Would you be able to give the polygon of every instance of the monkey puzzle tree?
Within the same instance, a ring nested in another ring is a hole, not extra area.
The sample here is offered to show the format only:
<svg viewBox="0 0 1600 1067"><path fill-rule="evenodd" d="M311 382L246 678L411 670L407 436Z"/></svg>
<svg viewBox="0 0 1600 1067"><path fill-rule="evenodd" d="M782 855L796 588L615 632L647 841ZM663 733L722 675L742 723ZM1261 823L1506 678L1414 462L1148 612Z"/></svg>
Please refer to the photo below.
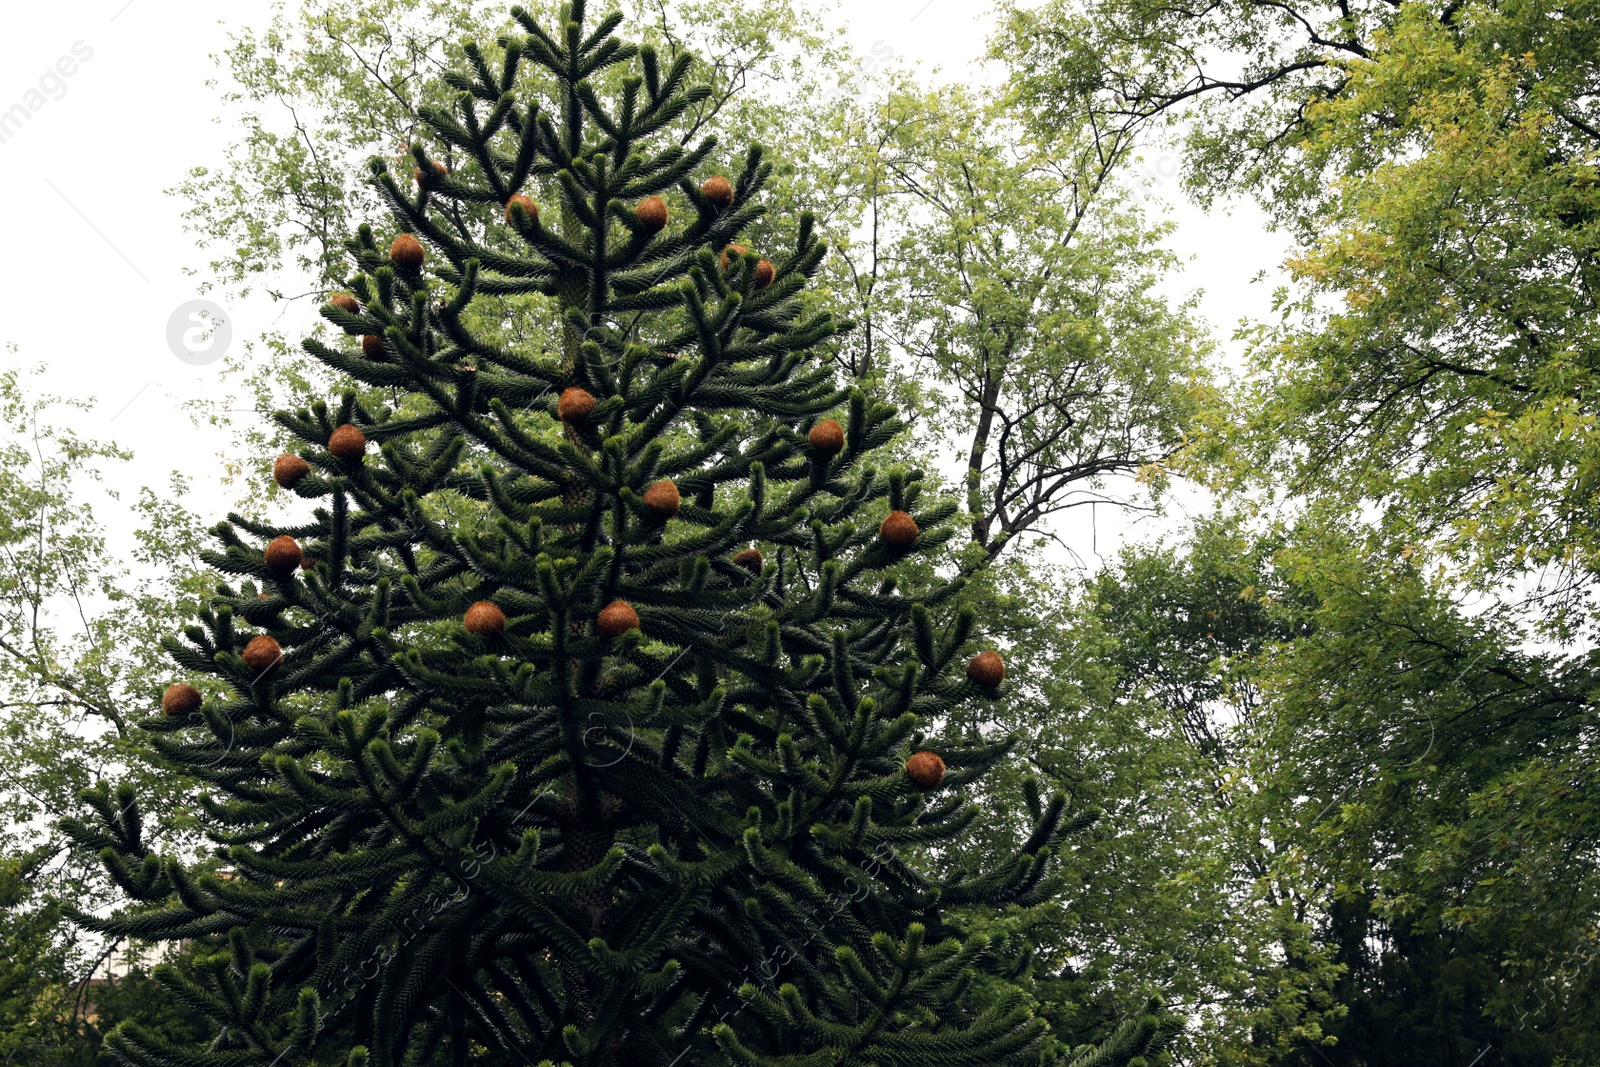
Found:
<svg viewBox="0 0 1600 1067"><path fill-rule="evenodd" d="M148 729L162 758L206 784L198 801L215 854L189 863L146 846L133 788L104 786L86 796L94 815L65 823L138 904L120 916L79 920L117 935L206 945L191 969L161 978L217 1028L207 1050L174 1048L129 1025L108 1043L132 1064L466 1063L492 1056L571 1064L993 1064L1061 1059L1021 986L1029 946L970 931L972 908L1034 907L1051 896L1050 857L1073 826L1062 798L1026 791L1034 829L1014 855L966 868L939 847L982 814L961 792L1006 755L1008 739L937 753L918 750L922 732L958 703L1000 695L1005 666L991 650L970 658L975 620L955 580L899 581L951 537L955 504L928 499L919 475L873 462L901 425L890 407L839 387L823 356L844 325L809 310L805 290L825 251L804 219L789 251L762 258L735 241L758 216L767 167L752 149L733 178L709 176L715 144L681 142L688 66L614 39L620 15L590 25L576 0L553 33L516 8L521 30L447 75L455 107L424 112L430 135L404 188L379 160L372 171L401 231L390 241L364 226L348 247L359 271L323 314L352 340L306 350L393 403L343 399L275 416L304 446L275 463L275 480L317 508L285 525L232 515L209 562L231 577L168 652L194 679L173 683ZM482 326L511 299L540 302L561 326L561 344L535 352L486 342ZM1171 1029L1152 1017L1135 1021L1092 1061L1125 1063ZM601 100L592 78L631 63L617 99Z"/></svg>

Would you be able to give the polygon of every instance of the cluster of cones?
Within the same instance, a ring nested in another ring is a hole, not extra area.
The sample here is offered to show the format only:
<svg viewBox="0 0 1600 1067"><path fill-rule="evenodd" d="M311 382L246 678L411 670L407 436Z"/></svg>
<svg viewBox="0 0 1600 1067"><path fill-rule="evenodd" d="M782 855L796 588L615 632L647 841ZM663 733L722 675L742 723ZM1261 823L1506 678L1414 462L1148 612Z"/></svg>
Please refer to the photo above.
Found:
<svg viewBox="0 0 1600 1067"><path fill-rule="evenodd" d="M282 581L299 568L310 569L316 564L293 538L286 535L271 540L262 555L267 568ZM474 602L463 615L464 630L487 640L503 637L508 623L504 610L490 600ZM637 610L624 600L614 600L596 615L596 633L606 640L615 640L642 627ZM807 431L807 441L818 462L827 463L845 450L845 428L832 418L819 420ZM931 790L941 785L947 769L942 758L932 751L917 751L905 761L906 776L918 789ZM240 656L261 679L278 670L283 658L281 647L270 634L253 637ZM662 522L678 514L683 502L677 485L667 478L650 485L641 498L650 516ZM557 417L568 426L580 426L593 416L599 404L594 396L579 386L564 390L557 402ZM329 454L346 463L357 463L365 456L368 440L360 428L348 423L336 427L326 444ZM910 513L893 509L880 525L879 538L890 547L907 548L916 542L921 531ZM427 250L413 234L401 233L390 246L389 259L396 268L411 275L423 269ZM172 718L194 714L204 701L200 690L186 682L169 685L162 696L163 713ZM1000 655L989 649L967 663L966 677L991 692L1001 684L1006 670ZM666 228L671 210L661 196L648 196L637 203L633 214L641 231L652 235ZM285 453L274 462L273 477L277 485L290 490L312 470L303 457ZM724 176L717 174L699 188L704 201L721 212L731 207L736 196L732 183ZM505 220L521 229L539 218L539 207L533 199L519 192L505 203ZM768 259L758 258L750 279L756 289L769 287L776 278L776 268ZM760 550L751 547L733 556L732 563L759 575L765 560ZM751 253L745 246L731 242L719 255L720 268L725 272ZM360 301L352 293L339 293L330 298L329 305L352 316L361 313ZM435 162L431 176L419 166L414 173L419 186L433 187L450 172ZM367 334L360 340L364 356L382 359L385 344L379 335Z"/></svg>
<svg viewBox="0 0 1600 1067"><path fill-rule="evenodd" d="M634 208L634 217L641 233L652 235L665 229L670 217L670 209L666 200L657 194L640 199ZM397 268L409 273L420 271L426 259L425 249L415 236L407 233L397 237L390 247L390 260ZM727 211L735 202L735 188L726 176L716 175L701 184L700 192L706 203L718 211ZM520 228L539 220L540 212L537 204L529 195L518 193L509 198L504 207L505 221ZM753 275L753 284L759 289L769 286L776 278L776 268L769 260L758 259ZM429 177L422 167L415 168L414 175L419 186L434 188L451 173L442 163L434 162L435 177ZM735 260L750 253L744 246L734 243L727 246L720 255L721 268L726 271Z"/></svg>

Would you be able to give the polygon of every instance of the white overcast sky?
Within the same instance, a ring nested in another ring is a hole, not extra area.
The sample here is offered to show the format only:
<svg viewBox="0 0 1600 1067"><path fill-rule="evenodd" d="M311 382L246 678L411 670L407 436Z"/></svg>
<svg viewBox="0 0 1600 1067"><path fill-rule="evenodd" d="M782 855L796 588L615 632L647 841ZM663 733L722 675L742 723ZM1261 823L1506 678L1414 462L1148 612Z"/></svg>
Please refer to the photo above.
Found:
<svg viewBox="0 0 1600 1067"><path fill-rule="evenodd" d="M209 258L181 228L181 202L163 194L193 165L216 165L237 128L216 122L223 106L207 80L220 76L210 57L225 47L228 29L264 25L270 16L270 0L89 0L71 5L11 5L0 41L0 114L18 104L37 106L21 129L0 128L0 203L6 205L0 260L0 342L20 346L17 353L0 350L6 364L47 365L46 383L53 392L97 401L90 413L74 420L81 433L114 440L135 450L136 459L113 474L130 499L137 485L163 486L174 468L193 477L195 493L185 503L209 518L221 517L229 498L217 487L215 451L225 442L190 423L180 407L189 398L223 394L218 365L193 366L176 359L166 341L168 319L179 305L197 296L195 271ZM1224 340L1241 316L1265 316L1271 287L1251 279L1285 254L1281 239L1264 231L1259 213L1246 204L1208 216L1178 200L1173 248L1191 262L1170 290L1205 289L1204 313ZM945 78L966 77L992 27L993 6L976 0L878 0L853 5L852 40L861 53L892 51L897 61L941 69ZM1110 553L1120 538L1120 523L1101 507L1095 535L1086 509L1073 513L1060 531L1091 564ZM230 306L236 348L274 323L282 309L266 302ZM1147 171L1167 179L1154 192L1175 197L1173 158L1159 155L1146 162ZM125 527L114 514L103 514L114 530Z"/></svg>

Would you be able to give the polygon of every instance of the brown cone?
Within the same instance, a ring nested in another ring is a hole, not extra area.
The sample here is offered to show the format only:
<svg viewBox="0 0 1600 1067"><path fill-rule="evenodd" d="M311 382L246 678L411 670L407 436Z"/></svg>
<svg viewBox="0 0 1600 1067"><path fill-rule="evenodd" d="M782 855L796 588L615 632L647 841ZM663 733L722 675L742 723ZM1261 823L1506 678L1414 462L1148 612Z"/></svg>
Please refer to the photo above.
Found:
<svg viewBox="0 0 1600 1067"><path fill-rule="evenodd" d="M896 510L890 512L880 527L880 536L885 543L895 547L905 547L914 543L920 535L919 527L909 514L903 511Z"/></svg>
<svg viewBox="0 0 1600 1067"><path fill-rule="evenodd" d="M764 565L764 555L757 549L751 548L740 552L733 557L732 562L754 573L760 573Z"/></svg>
<svg viewBox="0 0 1600 1067"><path fill-rule="evenodd" d="M202 702L202 695L196 687L186 683L177 683L168 686L163 693L162 704L163 713L169 717L182 717L190 714L199 708Z"/></svg>
<svg viewBox="0 0 1600 1067"><path fill-rule="evenodd" d="M308 462L299 456L290 454L283 454L276 459L273 468L273 478L280 487L290 489L302 478L311 472L311 468Z"/></svg>
<svg viewBox="0 0 1600 1067"><path fill-rule="evenodd" d="M666 478L650 486L643 495L644 503L654 517L661 519L671 518L680 512L681 505L681 495L675 483Z"/></svg>
<svg viewBox="0 0 1600 1067"><path fill-rule="evenodd" d="M361 345L363 355L370 360L380 360L384 358L385 349L383 340L379 335L369 335L362 336Z"/></svg>
<svg viewBox="0 0 1600 1067"><path fill-rule="evenodd" d="M640 629L640 619L634 608L626 602L619 600L611 603L600 612L597 621L597 629L600 635L607 639L615 639L632 630Z"/></svg>
<svg viewBox="0 0 1600 1067"><path fill-rule="evenodd" d="M921 751L912 755L906 762L906 771L909 778L916 787L923 790L932 790L939 787L945 775L946 766L941 757L931 751Z"/></svg>
<svg viewBox="0 0 1600 1067"><path fill-rule="evenodd" d="M525 194L519 193L511 197L508 201L505 208L505 215L507 222L512 221L513 214L512 210L514 206L520 205L530 218L530 220L539 218L539 209L535 201Z"/></svg>
<svg viewBox="0 0 1600 1067"><path fill-rule="evenodd" d="M733 204L734 198L734 190L730 182L725 176L717 175L706 181L701 188L702 195L715 206L720 209L725 210Z"/></svg>
<svg viewBox="0 0 1600 1067"><path fill-rule="evenodd" d="M314 558L306 555L301 562L301 569L305 571L310 571L314 569L319 561Z"/></svg>
<svg viewBox="0 0 1600 1067"><path fill-rule="evenodd" d="M425 249L416 237L408 233L403 233L397 237L391 245L390 258L392 263L403 270L413 272L420 270L425 260Z"/></svg>
<svg viewBox="0 0 1600 1067"><path fill-rule="evenodd" d="M284 534L272 540L265 549L264 559L268 568L280 578L284 578L293 573L303 560L303 554L299 545L293 537Z"/></svg>
<svg viewBox="0 0 1600 1067"><path fill-rule="evenodd" d="M750 249L740 243L729 243L719 256L720 269L727 271L732 263L739 257L746 255Z"/></svg>
<svg viewBox="0 0 1600 1067"><path fill-rule="evenodd" d="M771 262L765 259L760 259L755 268L753 278L753 286L758 289L763 289L769 286L775 278L775 267Z"/></svg>
<svg viewBox="0 0 1600 1067"><path fill-rule="evenodd" d="M333 295L329 300L329 305L351 314L356 314L360 312L360 304L358 300L353 294L340 292Z"/></svg>
<svg viewBox="0 0 1600 1067"><path fill-rule="evenodd" d="M507 620L502 608L489 601L479 601L470 606L464 616L463 624L470 633L485 637L498 636L504 633Z"/></svg>
<svg viewBox="0 0 1600 1067"><path fill-rule="evenodd" d="M265 634L254 638L248 643L241 655L246 664L259 674L265 674L276 670L281 663L282 657L281 647L275 639Z"/></svg>
<svg viewBox="0 0 1600 1067"><path fill-rule="evenodd" d="M338 427L331 435L327 446L330 453L340 459L352 462L360 460L364 456L367 445L367 440L363 432L351 424L345 424Z"/></svg>
<svg viewBox="0 0 1600 1067"><path fill-rule="evenodd" d="M435 161L433 167L436 173L441 177L447 176L449 173L448 169L441 162ZM423 171L421 166L414 168L414 178L418 185L423 185Z"/></svg>
<svg viewBox="0 0 1600 1067"><path fill-rule="evenodd" d="M562 421L570 424L583 422L591 416L597 407L597 401L588 391L579 387L570 387L562 392L558 401L557 414Z"/></svg>
<svg viewBox="0 0 1600 1067"><path fill-rule="evenodd" d="M635 208L636 219L651 233L659 232L666 226L669 216L669 209L665 200L659 196L650 196L639 201Z"/></svg>
<svg viewBox="0 0 1600 1067"><path fill-rule="evenodd" d="M966 667L966 675L971 681L988 688L997 688L1002 682L1005 675L1005 665L998 653L992 650L986 650L971 659Z"/></svg>
<svg viewBox="0 0 1600 1067"><path fill-rule="evenodd" d="M830 458L840 453L845 446L845 434L842 425L834 419L823 419L811 428L808 434L808 440L812 448L821 455Z"/></svg>

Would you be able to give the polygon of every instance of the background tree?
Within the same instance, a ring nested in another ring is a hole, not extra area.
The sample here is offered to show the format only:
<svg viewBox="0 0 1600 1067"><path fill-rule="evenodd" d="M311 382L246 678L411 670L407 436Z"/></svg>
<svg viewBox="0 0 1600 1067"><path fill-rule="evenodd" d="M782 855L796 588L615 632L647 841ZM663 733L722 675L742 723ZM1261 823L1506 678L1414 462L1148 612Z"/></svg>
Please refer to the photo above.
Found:
<svg viewBox="0 0 1600 1067"><path fill-rule="evenodd" d="M1363 995L1378 1016L1397 1007L1384 999L1381 979L1406 971L1420 998L1455 998L1457 1023L1435 1023L1439 1046L1463 1055L1476 1034L1482 1037L1467 1059L1491 1043L1514 1063L1578 1060L1595 1039L1592 989L1593 869L1573 839L1583 837L1593 796L1585 789L1582 718L1587 702L1587 664L1563 653L1533 652L1513 604L1464 605L1412 554L1330 520L1307 528L1280 565L1319 600L1316 633L1266 660L1262 676L1276 711L1262 737L1263 752L1271 752L1284 832L1303 839L1307 866L1326 873L1340 899L1328 918L1330 937L1368 983ZM1361 929L1389 955L1382 973L1352 949ZM1456 952L1455 974L1441 955Z"/></svg>
<svg viewBox="0 0 1600 1067"><path fill-rule="evenodd" d="M1207 1020L1184 1047L1209 1063L1303 1063L1470 1062L1491 1046L1506 1063L1547 1064L1585 1048L1591 1017L1581 976L1532 981L1527 958L1582 930L1581 903L1570 914L1573 928L1529 929L1520 910L1458 912L1463 897L1440 860L1450 844L1466 844L1481 863L1498 854L1515 865L1515 887L1500 898L1569 891L1571 873L1546 852L1520 856L1502 816L1519 801L1510 793L1487 807L1476 783L1508 777L1542 741L1537 722L1507 716L1536 684L1549 700L1559 695L1495 614L1469 616L1436 589L1409 557L1374 555L1360 530L1332 520L1278 529L1233 518L1201 525L1182 552L1133 548L1088 590L1071 632L1084 639L1063 654L1057 678L1085 712L1041 737L1043 756L1055 736L1094 755L1084 761L1058 755L1046 766L1077 803L1094 803L1112 812L1081 850L1084 871L1110 865L1121 877L1087 882L1071 923L1045 932L1084 970L1104 969L1101 987L1121 988L1171 972L1170 995ZM1101 886L1115 886L1114 901L1136 924L1098 898ZM1164 929L1188 931L1188 941L1161 938ZM1104 675L1105 693L1085 684Z"/></svg>
<svg viewBox="0 0 1600 1067"><path fill-rule="evenodd" d="M110 485L129 453L78 433L72 423L93 401L38 394L25 372L0 370L0 665L0 742L8 756L0 765L0 939L5 963L0 975L0 1060L7 1062L80 1062L72 1056L93 1056L93 1042L81 1038L78 1015L88 974L119 946L86 941L61 918L64 904L94 909L122 899L94 858L73 853L51 826L100 775L118 772L147 791L150 835L180 850L189 839L184 778L160 773L144 761L149 751L124 711L157 698L158 636L177 621L206 583L199 571L197 527L148 488L130 503L135 519L132 551L111 551L95 506L118 502Z"/></svg>
<svg viewBox="0 0 1600 1067"><path fill-rule="evenodd" d="M1014 63L1013 93L1035 120L1047 127L1089 115L1134 144L1168 122L1176 123L1189 154L1185 162L1189 188L1207 203L1241 188L1258 193L1272 212L1290 216L1319 194L1322 175L1309 167L1285 165L1307 141L1305 118L1317 104L1339 98L1348 88L1350 71L1371 58L1373 46L1400 20L1402 10L1429 11L1441 22L1458 22L1462 5L1403 5L1386 0L1272 3L1241 0L1195 9L1124 0L1082 6L1053 0L1035 7L1009 3L994 50Z"/></svg>
<svg viewBox="0 0 1600 1067"><path fill-rule="evenodd" d="M1040 995L1050 1008L1102 1027L1152 990L1162 990L1172 1010L1196 1022L1176 1047L1181 1062L1271 1063L1323 1041L1342 1007L1330 992L1340 972L1318 936L1319 907L1329 898L1329 883L1304 866L1300 843L1281 836L1255 734L1272 710L1262 694L1260 658L1267 649L1309 630L1305 598L1275 575L1270 559L1282 545L1235 515L1204 520L1177 537L1180 547L1128 546L1113 564L1079 588L1055 575L1036 579L1061 598L1043 618L1019 619L1007 636L1019 658L1039 664L1012 701L988 714L1028 733L1020 760L1001 771L996 811L1011 812L1024 774L1042 774L1077 807L1105 812L1063 862L1073 890L1071 907L1046 918L1035 932L1048 981ZM1003 816L974 829L972 848L1005 847L1026 830ZM1045 598L1019 597L1018 617Z"/></svg>
<svg viewBox="0 0 1600 1067"><path fill-rule="evenodd" d="M1248 334L1255 360L1227 431L1205 455L1220 482L1272 494L1288 509L1280 565L1317 603L1318 635L1289 643L1261 661L1259 682L1268 696L1260 758L1275 763L1281 839L1303 839L1306 867L1337 891L1321 908L1323 946L1352 967L1342 996L1364 1012L1400 1009L1379 1003L1387 976L1405 973L1427 997L1460 994L1454 1022L1434 1029L1442 1055L1472 1058L1463 1039L1475 1034L1524 1063L1589 1059L1593 1045L1594 788L1586 767L1593 740L1594 588L1591 379L1595 362L1595 21L1593 9L1490 4L1230 5L1196 11L1112 2L1074 13L1061 6L1014 13L1007 42L1024 53L1018 89L1042 122L1061 109L1093 108L1137 122L1166 117L1185 125L1190 186L1204 198L1250 191L1301 241L1277 320ZM1465 954L1458 982L1439 964L1440 946ZM1355 949L1363 932L1387 953L1381 969Z"/></svg>
<svg viewBox="0 0 1600 1067"><path fill-rule="evenodd" d="M1038 140L1006 115L1003 101L985 100L959 88L927 93L902 83L883 107L894 137L881 156L900 209L878 319L892 359L923 385L918 397L925 424L919 447L957 456L972 540L992 560L1016 537L1049 533L1048 519L1093 500L1128 507L1131 494L1106 488L1108 478L1152 475L1182 442L1208 376L1203 363L1209 346L1189 300L1171 307L1155 286L1177 263L1160 243L1166 232L1120 194L1115 178L1127 152L1084 125Z"/></svg>

